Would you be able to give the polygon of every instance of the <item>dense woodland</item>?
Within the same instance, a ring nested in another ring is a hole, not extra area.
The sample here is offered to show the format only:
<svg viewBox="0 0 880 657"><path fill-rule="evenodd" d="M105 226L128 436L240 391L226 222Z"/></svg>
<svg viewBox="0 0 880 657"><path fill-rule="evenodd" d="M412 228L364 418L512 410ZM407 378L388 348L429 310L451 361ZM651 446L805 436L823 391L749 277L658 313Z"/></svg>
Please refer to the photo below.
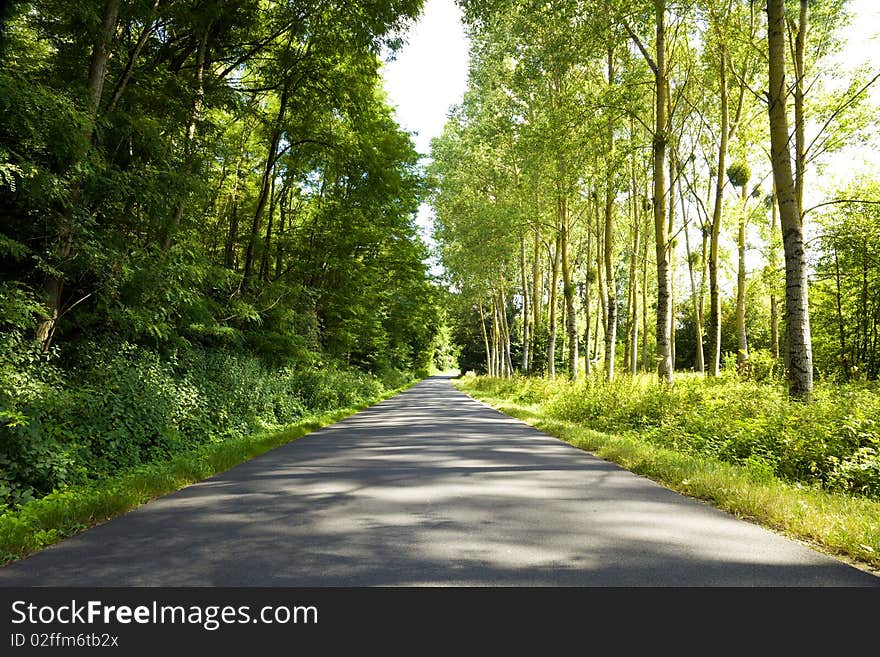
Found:
<svg viewBox="0 0 880 657"><path fill-rule="evenodd" d="M719 376L725 368L787 375L793 398L810 399L814 374L825 380L877 379L880 374L880 232L880 187L870 169L837 190L822 184L835 154L857 145L876 146L878 110L871 97L878 72L866 64L836 60L851 19L845 2L711 0L630 2L465 0L462 4L473 49L468 91L433 147L438 242L452 286L464 297L458 329L464 368L506 376L518 371L576 378L597 369L610 381L622 373L653 371L670 384L679 369Z"/></svg>
<svg viewBox="0 0 880 657"><path fill-rule="evenodd" d="M0 72L0 507L179 451L191 445L294 421L305 413L368 400L429 370L441 322L440 289L426 274L427 251L413 220L427 186L410 135L399 128L382 90L380 69L422 7L419 0L344 1L179 0L41 0L3 3Z"/></svg>

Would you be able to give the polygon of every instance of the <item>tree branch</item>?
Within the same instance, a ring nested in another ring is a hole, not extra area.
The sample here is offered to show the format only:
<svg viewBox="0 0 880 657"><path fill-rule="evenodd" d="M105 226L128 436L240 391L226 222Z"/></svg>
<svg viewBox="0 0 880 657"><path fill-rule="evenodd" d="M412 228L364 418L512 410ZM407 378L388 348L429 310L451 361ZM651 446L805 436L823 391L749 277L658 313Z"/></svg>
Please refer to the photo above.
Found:
<svg viewBox="0 0 880 657"><path fill-rule="evenodd" d="M630 27L628 23L624 19L620 19L621 23L642 54L654 74L657 75L658 69L656 64L639 38Z"/></svg>
<svg viewBox="0 0 880 657"><path fill-rule="evenodd" d="M824 202L813 206L803 211L803 216L812 211L821 207L837 204L857 204L880 205L880 200L850 199L836 199Z"/></svg>
<svg viewBox="0 0 880 657"><path fill-rule="evenodd" d="M835 109L824 123L814 138L803 152L805 157L815 145L821 136L836 117L847 108L854 104L859 97L872 85L880 78L880 72L873 77L865 85L849 98Z"/></svg>

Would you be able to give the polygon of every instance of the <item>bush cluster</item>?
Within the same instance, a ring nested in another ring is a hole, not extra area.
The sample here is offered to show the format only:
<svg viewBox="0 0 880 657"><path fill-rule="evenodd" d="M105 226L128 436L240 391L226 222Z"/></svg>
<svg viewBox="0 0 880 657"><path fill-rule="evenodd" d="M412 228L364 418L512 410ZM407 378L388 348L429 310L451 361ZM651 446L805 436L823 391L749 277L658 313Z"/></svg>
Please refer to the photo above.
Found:
<svg viewBox="0 0 880 657"><path fill-rule="evenodd" d="M257 356L240 352L187 349L166 357L148 348L124 342L81 342L73 353L65 354L63 370L55 365L57 356L40 354L29 340L8 340L0 357L0 511L76 484L80 484L163 459L208 443L241 437L254 432L278 428L301 420L305 416L358 405L376 399L387 389L401 386L402 373L394 371L381 378L350 368L333 364L274 367L266 364Z"/></svg>
<svg viewBox="0 0 880 657"><path fill-rule="evenodd" d="M743 465L758 473L807 486L880 499L880 391L876 384L817 385L814 402L807 404L789 402L784 384L730 376L713 380L679 374L674 387L656 385L650 377L622 377L610 384L594 377L578 383L529 378L503 380L480 377L473 382L477 389L523 404L541 404L549 417L583 424L605 432L634 432L656 444L684 452L705 454L727 462Z"/></svg>

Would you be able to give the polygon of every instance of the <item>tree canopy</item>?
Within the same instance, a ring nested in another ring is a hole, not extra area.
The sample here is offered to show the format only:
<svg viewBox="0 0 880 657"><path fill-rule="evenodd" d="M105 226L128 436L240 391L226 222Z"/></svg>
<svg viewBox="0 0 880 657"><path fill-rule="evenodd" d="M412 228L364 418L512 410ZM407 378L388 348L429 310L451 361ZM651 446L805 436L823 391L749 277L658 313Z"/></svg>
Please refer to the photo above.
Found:
<svg viewBox="0 0 880 657"><path fill-rule="evenodd" d="M427 274L427 247L415 226L415 213L427 192L426 177L410 135L399 127L381 85L381 67L421 10L422 0L276 2L272 0L199 1L21 0L3 4L0 52L0 496L14 500L178 449L184 443L291 420L306 410L370 398L374 379L392 387L429 368L442 336L441 287ZM91 419L76 409L82 403L94 405Z"/></svg>
<svg viewBox="0 0 880 657"><path fill-rule="evenodd" d="M450 282L462 293L461 323L480 323L460 330L470 367L499 375L519 370L554 376L559 369L574 379L599 367L608 381L619 371L654 371L669 384L675 369L693 369L716 377L730 360L746 375L765 356L787 373L792 398L809 400L816 371L849 376L854 344L866 343L866 320L861 319L858 342L844 339L846 358L828 358L840 335L854 330L843 309L831 312L823 285L831 260L828 248L840 240L816 241L815 234L837 229L839 212L871 220L865 204L877 200L868 187L840 194L859 204L824 206L838 192L818 180L833 153L850 143L876 147L877 111L867 94L880 72L860 62L841 68L838 57L850 19L847 2L768 1L764 7L740 0L622 2L463 0L461 4L473 46L468 91L433 144L437 241ZM810 309L824 317L822 330L811 330ZM824 360L813 364L813 343ZM813 203L828 211L814 214Z"/></svg>

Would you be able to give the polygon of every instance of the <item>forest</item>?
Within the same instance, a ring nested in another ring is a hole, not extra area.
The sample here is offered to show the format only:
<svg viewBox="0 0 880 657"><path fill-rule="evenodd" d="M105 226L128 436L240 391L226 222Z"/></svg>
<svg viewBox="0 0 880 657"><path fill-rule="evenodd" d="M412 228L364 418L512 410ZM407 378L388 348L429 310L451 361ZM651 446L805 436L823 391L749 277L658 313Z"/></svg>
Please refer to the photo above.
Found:
<svg viewBox="0 0 880 657"><path fill-rule="evenodd" d="M460 369L491 377L464 387L509 400L543 404L547 415L610 431L636 431L667 446L760 467L787 480L876 497L880 492L880 350L880 191L874 167L859 166L858 153L878 151L877 63L863 46L844 52L847 33L858 20L846 2L712 0L631 2L462 0L472 51L467 92L432 145L433 206L436 214L435 237L450 287L457 295L453 335L461 349Z"/></svg>
<svg viewBox="0 0 880 657"><path fill-rule="evenodd" d="M310 414L373 400L430 370L442 321L442 288L426 273L427 247L417 234L413 216L428 187L410 136L398 126L381 85L381 65L422 8L418 0L268 2L261 0L94 0L40 0L3 3L0 51L0 510L197 447L294 422Z"/></svg>

